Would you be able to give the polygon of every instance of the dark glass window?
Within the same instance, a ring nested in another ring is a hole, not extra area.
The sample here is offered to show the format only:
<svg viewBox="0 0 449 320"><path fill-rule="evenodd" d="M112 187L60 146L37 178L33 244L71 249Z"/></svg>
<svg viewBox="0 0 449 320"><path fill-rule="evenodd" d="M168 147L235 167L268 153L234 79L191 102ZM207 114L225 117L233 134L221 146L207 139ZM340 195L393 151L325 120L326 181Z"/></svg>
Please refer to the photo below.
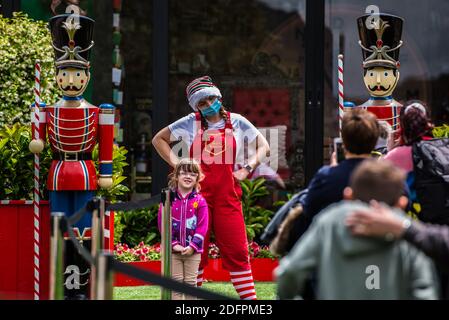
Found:
<svg viewBox="0 0 449 320"><path fill-rule="evenodd" d="M397 86L392 96L402 103L410 99L418 99L424 101L430 106L433 120L438 124L447 122L449 107L449 65L447 61L447 31L449 27L449 2L441 0L418 1L420 0L398 1L381 0L374 2L381 12L396 15L404 19L402 38L404 43L400 50L400 78ZM331 85L326 85L326 94L334 99L334 103L325 106L329 109L329 114L333 114L333 125L325 129L325 137L334 136L338 127L337 118L338 106L336 101L338 96L337 69L337 54L344 53L344 85L345 100L354 102L357 106L370 98L363 82L362 52L357 42L359 38L356 19L364 14L367 7L373 3L369 1L359 0L326 0L326 25L332 33L326 34L326 41L332 49L332 62L325 67L333 66L325 72L332 80Z"/></svg>
<svg viewBox="0 0 449 320"><path fill-rule="evenodd" d="M271 184L280 188L282 184L295 188L303 184L303 166L302 153L304 141L303 124L304 106L304 53L305 1L281 1L259 0L237 1L222 0L216 1L200 0L170 1L170 39L169 118L170 123L193 111L186 100L185 89L188 83L196 77L209 75L223 93L223 104L229 111L241 114L254 124L268 139L277 161L278 184L274 179ZM271 129L276 131L278 136L266 134Z"/></svg>

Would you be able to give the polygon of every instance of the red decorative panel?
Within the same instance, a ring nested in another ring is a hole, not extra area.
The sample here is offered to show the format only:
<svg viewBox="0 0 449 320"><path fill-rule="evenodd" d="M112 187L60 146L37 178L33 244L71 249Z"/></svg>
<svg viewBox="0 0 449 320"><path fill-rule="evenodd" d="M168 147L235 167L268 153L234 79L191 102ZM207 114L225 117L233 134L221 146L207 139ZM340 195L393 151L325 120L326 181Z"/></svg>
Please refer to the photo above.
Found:
<svg viewBox="0 0 449 320"><path fill-rule="evenodd" d="M23 300L34 299L34 245L33 241L34 237L34 214L32 201L8 201L2 200L0 203L0 251L2 255L0 259L0 300L9 299L21 299ZM50 212L48 201L41 201L40 222L40 300L46 300L49 296L49 273L51 225ZM112 250L113 246L114 228L114 212L110 212L105 217L105 249Z"/></svg>
<svg viewBox="0 0 449 320"><path fill-rule="evenodd" d="M257 127L269 127L279 125L285 125L289 126L290 120L290 94L288 89L280 88L259 89L257 88L236 88L234 91L234 96L232 108L234 112L241 114L253 123Z"/></svg>
<svg viewBox="0 0 449 320"><path fill-rule="evenodd" d="M13 207L8 208L2 205L0 208L0 252L2 253L2 257L0 260L0 299L16 299L17 279L18 246L17 235L16 235L18 227L18 207ZM13 292L14 296L8 296Z"/></svg>
<svg viewBox="0 0 449 320"><path fill-rule="evenodd" d="M278 172L283 179L288 178L289 172L287 165L287 152L291 146L291 130L290 126L291 110L290 112L291 104L290 90L283 88L235 88L233 91L233 101L232 110L242 115L259 128L264 128L278 126L286 126L287 128L285 136L285 140L278 142L278 154L279 168ZM280 165L284 162L284 166Z"/></svg>
<svg viewBox="0 0 449 320"><path fill-rule="evenodd" d="M114 211L107 211L105 212L104 223L104 249L113 251L114 247Z"/></svg>
<svg viewBox="0 0 449 320"><path fill-rule="evenodd" d="M33 241L34 233L33 229L34 221L33 205L28 201L11 201L7 203L3 200L0 206L0 251L2 254L0 261L0 299L33 299L34 291L34 246ZM40 299L48 299L49 289L50 218L49 207L48 202L41 202L40 222Z"/></svg>
<svg viewBox="0 0 449 320"><path fill-rule="evenodd" d="M151 285L147 283L137 279L131 277L121 273L116 273L115 276L114 286L134 286ZM130 262L130 264L136 267L159 274L161 273L161 261L148 261L146 262Z"/></svg>

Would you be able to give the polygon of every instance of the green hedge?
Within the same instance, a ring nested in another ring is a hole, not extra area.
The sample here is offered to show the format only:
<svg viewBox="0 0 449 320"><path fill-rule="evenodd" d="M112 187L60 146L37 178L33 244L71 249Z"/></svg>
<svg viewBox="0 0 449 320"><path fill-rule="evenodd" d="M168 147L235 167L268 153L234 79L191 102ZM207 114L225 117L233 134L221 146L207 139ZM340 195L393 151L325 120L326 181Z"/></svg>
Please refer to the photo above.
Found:
<svg viewBox="0 0 449 320"><path fill-rule="evenodd" d="M28 146L31 139L31 125L16 124L12 126L6 126L0 127L0 179L2 186L0 189L0 200L26 200L33 199L34 175L34 156L29 150ZM128 151L123 147L114 146L113 155L113 185L111 189L106 190L98 189L97 194L105 197L111 201L115 201L119 197L125 195L129 190L125 185L121 184L126 178L123 174L123 168L128 165L126 162L126 154ZM47 143L44 150L40 155L40 190L42 199L48 199L48 194L46 186L46 179L51 162L51 152ZM97 162L98 156L98 146L96 146L92 155L98 172Z"/></svg>
<svg viewBox="0 0 449 320"><path fill-rule="evenodd" d="M54 56L53 49L51 45L51 36L47 27L47 23L42 21L35 21L28 18L26 14L20 13L15 13L12 19L0 17L0 126L7 124L19 123L26 124L30 122L30 106L34 101L34 96L33 92L35 71L34 70L35 60L41 60L41 100L47 104L51 104L55 103L60 93L55 81Z"/></svg>

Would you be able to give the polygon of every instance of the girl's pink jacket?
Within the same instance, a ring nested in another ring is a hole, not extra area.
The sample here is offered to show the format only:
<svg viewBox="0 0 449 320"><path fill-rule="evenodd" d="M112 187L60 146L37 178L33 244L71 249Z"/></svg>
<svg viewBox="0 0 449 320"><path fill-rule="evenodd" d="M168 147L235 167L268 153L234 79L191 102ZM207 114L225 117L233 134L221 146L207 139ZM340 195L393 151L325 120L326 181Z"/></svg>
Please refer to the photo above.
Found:
<svg viewBox="0 0 449 320"><path fill-rule="evenodd" d="M198 253L202 253L204 241L208 228L208 207L206 201L198 192L194 191L188 194L183 198L177 190L175 193L175 198L172 204L172 247L177 244L179 244L184 247L190 246ZM158 225L160 231L161 229L161 221L162 205L160 203L158 215Z"/></svg>

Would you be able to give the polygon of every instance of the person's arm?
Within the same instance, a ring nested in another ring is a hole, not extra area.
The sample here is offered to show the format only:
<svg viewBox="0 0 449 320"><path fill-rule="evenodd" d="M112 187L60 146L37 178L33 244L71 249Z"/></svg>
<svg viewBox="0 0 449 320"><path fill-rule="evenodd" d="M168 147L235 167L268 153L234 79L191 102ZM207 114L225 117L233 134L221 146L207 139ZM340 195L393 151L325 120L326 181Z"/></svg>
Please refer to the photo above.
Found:
<svg viewBox="0 0 449 320"><path fill-rule="evenodd" d="M370 212L358 211L350 214L345 222L354 235L367 236L372 236L396 238L402 238L412 244L440 264L449 265L449 227L426 224L417 221L413 221L396 215L387 208L375 205Z"/></svg>
<svg viewBox="0 0 449 320"><path fill-rule="evenodd" d="M170 131L168 127L166 127L161 130L154 136L152 140L152 144L158 153L170 166L174 168L178 161L178 159L175 154L174 155L170 146L170 142L173 141L173 138Z"/></svg>
<svg viewBox="0 0 449 320"><path fill-rule="evenodd" d="M294 225L296 219L299 217L303 210L302 205L300 204L295 207L289 210L289 212L287 216L284 220L279 227L278 233L272 242L271 242L269 247L271 252L276 255L285 255L288 250L287 249L289 242L290 231Z"/></svg>
<svg viewBox="0 0 449 320"><path fill-rule="evenodd" d="M252 151L255 150L254 154L251 152L249 152L250 156L247 160L245 164L251 166L253 172L263 161L270 157L270 147L266 139L262 133L247 119L243 116L239 114L232 114L231 117L236 122L235 125L236 130L243 134L240 137L242 143L245 138L247 138L249 143L248 149ZM240 181L245 179L250 173L247 169L242 168L234 172L234 177Z"/></svg>
<svg viewBox="0 0 449 320"><path fill-rule="evenodd" d="M255 139L256 147L256 151L253 156L249 158L247 164L250 165L253 171L260 165L262 161L270 156L270 148L268 143L264 136L260 132ZM240 181L245 179L250 173L246 168L242 168L234 172L234 176Z"/></svg>
<svg viewBox="0 0 449 320"><path fill-rule="evenodd" d="M282 259L279 266L275 271L275 275L277 283L277 294L280 299L292 299L299 295L300 296L304 294L305 283L310 274L317 267L321 241L320 240L320 231L321 229L318 223L315 223L304 235L300 242L297 243L289 255Z"/></svg>
<svg viewBox="0 0 449 320"><path fill-rule="evenodd" d="M262 134L258 134L256 139L256 153L248 160L248 164L254 169L256 169L261 163L264 159L269 158L270 154L270 147L266 139Z"/></svg>
<svg viewBox="0 0 449 320"><path fill-rule="evenodd" d="M326 207L329 201L326 196L329 191L328 187L329 183L327 182L329 174L330 166L324 166L319 169L319 171L314 175L307 188L309 190L303 200L304 215L307 216L309 221L311 222L315 216L317 214L325 207ZM325 199L326 205L323 204L324 197Z"/></svg>
<svg viewBox="0 0 449 320"><path fill-rule="evenodd" d="M434 260L435 262L444 266L449 266L449 227L445 226L425 224L415 221L411 223L410 228L407 228L403 234L403 239L412 244Z"/></svg>

